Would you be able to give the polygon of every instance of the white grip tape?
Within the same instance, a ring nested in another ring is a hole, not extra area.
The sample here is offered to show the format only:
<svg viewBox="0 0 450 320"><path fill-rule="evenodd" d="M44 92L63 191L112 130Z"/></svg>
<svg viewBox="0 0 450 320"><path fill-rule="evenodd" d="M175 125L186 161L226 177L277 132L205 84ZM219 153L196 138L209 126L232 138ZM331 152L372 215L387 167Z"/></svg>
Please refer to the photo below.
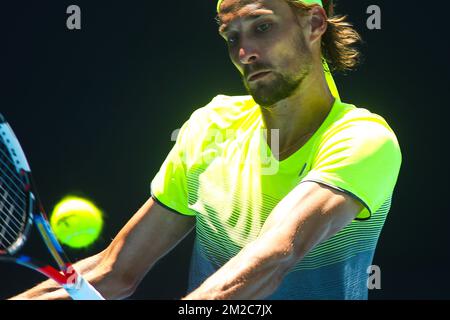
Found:
<svg viewBox="0 0 450 320"><path fill-rule="evenodd" d="M105 300L97 290L87 281L82 277L78 275L77 284L68 285L64 286L64 288L68 293L73 300Z"/></svg>

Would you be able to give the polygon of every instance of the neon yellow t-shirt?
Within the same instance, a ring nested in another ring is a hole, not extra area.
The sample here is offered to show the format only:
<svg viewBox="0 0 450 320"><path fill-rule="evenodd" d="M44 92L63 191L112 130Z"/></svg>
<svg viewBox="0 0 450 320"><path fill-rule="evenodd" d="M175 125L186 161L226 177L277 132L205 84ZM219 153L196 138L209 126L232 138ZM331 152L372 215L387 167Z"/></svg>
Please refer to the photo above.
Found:
<svg viewBox="0 0 450 320"><path fill-rule="evenodd" d="M319 274L323 277L324 268L335 267L333 272L339 274L360 254L366 254L363 265L371 261L380 232L388 212L401 165L401 151L396 137L393 131L382 117L362 108L336 100L324 122L305 145L287 159L278 162L273 156L264 136L264 128L260 108L250 96L231 97L219 95L206 106L195 111L187 122L180 129L177 141L151 184L152 196L161 204L180 214L196 217L196 242L191 274L192 288L238 253L248 243L256 239L267 217L278 202L299 184L305 181L314 181L328 185L353 196L363 204L364 208L353 222L334 236L315 248L293 268L292 273L314 270L318 272L308 276L311 282ZM351 279L343 276L341 286L330 280L322 287L314 280L315 289L296 287L291 279L279 292L282 299L286 295L303 299L305 291L329 294L330 290L336 292L361 292L357 297L365 297L362 281L366 278L361 273L357 291ZM342 287L352 287L345 291ZM328 268L327 277L331 276Z"/></svg>

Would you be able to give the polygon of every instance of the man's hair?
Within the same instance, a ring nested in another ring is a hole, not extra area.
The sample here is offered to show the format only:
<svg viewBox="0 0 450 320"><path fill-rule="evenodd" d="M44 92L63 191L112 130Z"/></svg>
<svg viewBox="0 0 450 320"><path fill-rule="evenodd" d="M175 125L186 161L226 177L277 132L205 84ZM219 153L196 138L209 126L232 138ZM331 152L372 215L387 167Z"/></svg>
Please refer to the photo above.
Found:
<svg viewBox="0 0 450 320"><path fill-rule="evenodd" d="M323 5L328 17L328 27L325 33L322 37L321 46L322 44L322 53L323 57L327 62L331 71L345 72L354 69L360 61L361 55L358 49L353 47L362 41L359 34L347 20L347 16L335 15L334 10L334 0L323 0ZM310 10L314 5L308 5L295 0L286 0L294 10L302 10L306 12Z"/></svg>

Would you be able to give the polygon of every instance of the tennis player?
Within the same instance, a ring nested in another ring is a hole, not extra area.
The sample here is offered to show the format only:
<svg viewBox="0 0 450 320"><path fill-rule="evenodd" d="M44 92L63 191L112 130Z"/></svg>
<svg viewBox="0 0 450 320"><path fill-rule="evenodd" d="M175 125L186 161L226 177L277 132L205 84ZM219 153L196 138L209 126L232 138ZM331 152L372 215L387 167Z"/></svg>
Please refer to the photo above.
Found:
<svg viewBox="0 0 450 320"><path fill-rule="evenodd" d="M344 102L340 99L329 70L343 71L351 69L357 64L359 53L353 46L360 38L344 18L333 15L333 0L223 0L218 3L219 32L226 42L231 60L240 73L249 96L218 95L206 106L195 111L182 127L174 146L151 183L151 196L104 251L75 265L107 299L115 299L129 297L153 265L173 248L194 228L196 233L190 272L188 299L366 299L368 295L368 268L372 262L378 239L390 207L401 164L401 152L396 135L383 117L366 109ZM15 298L66 299L67 294L51 281L47 281Z"/></svg>

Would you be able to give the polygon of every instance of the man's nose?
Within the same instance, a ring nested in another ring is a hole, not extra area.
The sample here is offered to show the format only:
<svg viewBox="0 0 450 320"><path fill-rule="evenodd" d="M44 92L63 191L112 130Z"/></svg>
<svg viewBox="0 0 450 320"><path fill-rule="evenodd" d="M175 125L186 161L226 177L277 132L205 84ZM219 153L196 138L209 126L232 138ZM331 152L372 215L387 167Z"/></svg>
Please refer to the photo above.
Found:
<svg viewBox="0 0 450 320"><path fill-rule="evenodd" d="M255 49L250 47L246 47L242 46L239 51L239 59L242 64L250 64L255 62L255 61L259 59L259 56Z"/></svg>

